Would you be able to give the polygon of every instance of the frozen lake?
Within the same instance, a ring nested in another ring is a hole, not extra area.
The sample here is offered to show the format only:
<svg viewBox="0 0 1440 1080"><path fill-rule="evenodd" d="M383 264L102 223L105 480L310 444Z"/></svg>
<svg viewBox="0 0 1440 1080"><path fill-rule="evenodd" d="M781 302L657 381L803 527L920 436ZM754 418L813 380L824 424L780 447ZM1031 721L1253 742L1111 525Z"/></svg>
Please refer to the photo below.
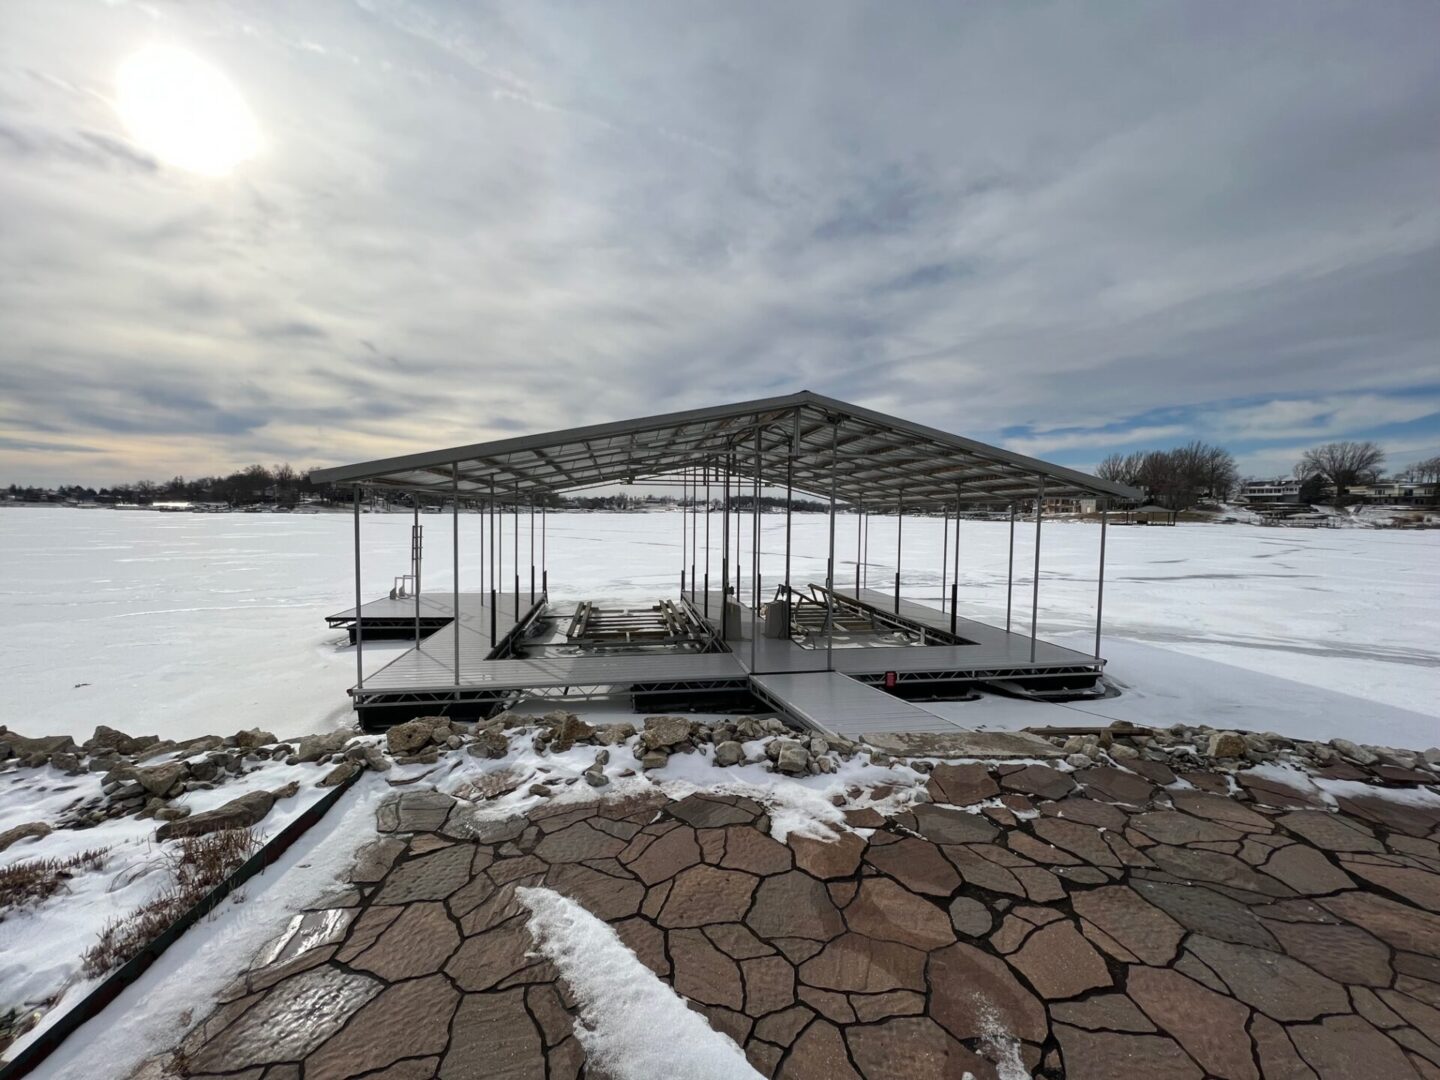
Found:
<svg viewBox="0 0 1440 1080"><path fill-rule="evenodd" d="M348 722L355 654L322 618L354 602L349 515L204 515L25 508L0 510L0 631L3 635L4 722L27 734L89 734L96 723L176 737L260 726L286 737ZM1184 525L1173 528L1110 528L1103 640L1111 675L1130 692L1083 710L1162 725L1181 720L1420 747L1440 742L1440 533ZM545 541L553 601L649 602L679 590L681 514L550 514ZM1041 636L1088 652L1092 643L1099 528L1091 523L1045 522L1038 622ZM966 617L1004 624L1008 525L1002 522L964 522L961 531L960 606ZM406 566L411 518L398 514L365 516L363 557L365 598L383 595ZM904 593L939 605L942 525L907 517L904 528ZM822 515L795 515L793 581L823 579L827 523ZM1089 720L1051 716L1056 707L991 700L945 712L995 726ZM425 514L427 588L450 589L450 518ZM888 589L895 573L895 520L873 517L869 535L869 585ZM1033 526L1016 528L1014 621L1029 628ZM784 519L776 514L762 520L762 574L771 585L783 576ZM479 585L481 518L461 515L461 588ZM837 525L838 580L842 588L855 580L856 518L846 516ZM387 661L404 645L366 646L367 669ZM719 581L719 517L712 519L712 584ZM528 587L528 519L521 517L522 587ZM506 581L513 556L508 522L505 543Z"/></svg>

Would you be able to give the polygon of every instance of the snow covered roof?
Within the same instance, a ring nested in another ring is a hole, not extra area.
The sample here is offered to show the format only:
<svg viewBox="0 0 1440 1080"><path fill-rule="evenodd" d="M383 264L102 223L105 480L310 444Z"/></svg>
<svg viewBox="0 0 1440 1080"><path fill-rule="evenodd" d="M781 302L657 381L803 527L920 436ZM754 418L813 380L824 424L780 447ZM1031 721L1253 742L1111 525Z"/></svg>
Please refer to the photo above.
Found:
<svg viewBox="0 0 1440 1080"><path fill-rule="evenodd" d="M406 489L448 496L457 484L461 495L524 503L538 496L615 484L644 482L709 465L749 479L758 471L766 488L783 488L789 479L797 491L826 499L833 483L838 500L874 508L954 506L955 501L1003 503L1035 496L1043 483L1047 497L1090 495L1136 501L1143 495L1130 487L803 390L795 394L468 445L314 471L314 481Z"/></svg>

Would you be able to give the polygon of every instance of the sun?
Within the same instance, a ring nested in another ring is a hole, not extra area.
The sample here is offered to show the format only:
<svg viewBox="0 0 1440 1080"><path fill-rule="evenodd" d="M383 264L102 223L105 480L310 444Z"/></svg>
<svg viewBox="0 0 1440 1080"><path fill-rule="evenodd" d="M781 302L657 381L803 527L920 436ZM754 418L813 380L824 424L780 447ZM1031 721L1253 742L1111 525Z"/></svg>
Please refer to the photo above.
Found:
<svg viewBox="0 0 1440 1080"><path fill-rule="evenodd" d="M156 44L145 47L127 57L118 67L116 109L134 141L167 164L207 177L221 177L258 152L260 143L257 121L240 93L219 69L180 47Z"/></svg>

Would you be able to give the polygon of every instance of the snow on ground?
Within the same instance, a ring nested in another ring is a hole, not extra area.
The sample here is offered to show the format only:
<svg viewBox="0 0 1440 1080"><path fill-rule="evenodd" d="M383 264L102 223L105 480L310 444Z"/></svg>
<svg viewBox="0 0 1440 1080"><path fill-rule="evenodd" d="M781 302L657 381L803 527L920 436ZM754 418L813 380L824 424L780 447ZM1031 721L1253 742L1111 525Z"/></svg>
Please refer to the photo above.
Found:
<svg viewBox="0 0 1440 1080"><path fill-rule="evenodd" d="M79 873L60 891L39 905L4 913L0 923L0 1010L23 1004L35 1007L60 994L39 1025L0 1056L11 1056L103 980L85 977L81 971L84 952L95 944L105 925L156 898L175 884L167 856L178 849L178 842L157 843L153 838L159 821L131 816L110 819L88 829L56 829L42 838L18 841L0 854L0 868L37 859L64 859L91 850L104 850L104 859L95 869ZM70 807L100 801L102 773L89 773L72 777L48 767L0 772L0 831L26 821L59 822ZM329 768L272 761L213 789L191 792L170 800L170 805L187 805L196 813L211 809L255 789L275 790L296 779L301 784L298 794L279 800L253 832L261 841L274 836L325 793L312 786Z"/></svg>
<svg viewBox="0 0 1440 1080"><path fill-rule="evenodd" d="M328 890L352 864L357 847L373 837L372 823L378 803L391 792L380 775L366 773L332 812L304 834L278 861L222 902L200 926L180 938L160 959L78 1034L61 1045L32 1075L38 1078L124 1076L159 1047L174 1045L228 983L247 968L265 944L284 932L291 917ZM303 806L291 806L308 797L302 794L275 807L265 826L279 828ZM45 1027L43 1023L10 1049L14 1054ZM78 999L80 987L72 987L65 1000Z"/></svg>
<svg viewBox="0 0 1440 1080"><path fill-rule="evenodd" d="M261 725L285 738L349 722L345 689L354 682L354 653L322 618L354 603L349 515L204 515L38 509L0 510L0 632L6 639L6 722L28 734L67 732L83 739L98 721L132 732L178 738ZM1272 715L1344 730L1360 741L1427 746L1437 741L1435 671L1440 665L1440 532L1275 529L1244 525L1183 524L1174 528L1112 527L1108 534L1104 656L1135 700L1225 711L1237 727L1279 727ZM682 514L548 514L544 543L555 602L650 602L679 588ZM1054 520L1043 525L1039 633L1087 650L1093 625L1099 530L1094 523ZM1004 625L1008 524L966 521L961 528L961 614ZM404 514L365 515L362 566L365 598L383 595L406 566L411 518ZM908 518L904 530L903 591L919 601L940 603L941 521ZM796 514L792 580L821 580L826 550L825 515ZM1033 524L1016 527L1013 627L1029 629ZM884 589L895 573L895 520L870 518L868 582ZM427 514L427 588L450 587L449 519ZM784 576L784 516L762 518L762 574L772 585ZM461 515L461 584L477 586L482 562L480 516ZM837 527L837 581L854 584L857 519L843 516ZM406 646L397 642L365 646L366 669L377 668ZM712 519L711 582L719 585L719 517ZM528 517L522 514L519 541L528 583ZM1374 703L1376 718L1358 722L1356 698ZM513 541L506 534L503 580L513 575ZM1112 701L1094 704L1101 713L1129 707ZM1183 656L1223 665L1186 667ZM1306 684L1346 696L1313 695ZM704 573L703 541L696 568Z"/></svg>
<svg viewBox="0 0 1440 1080"><path fill-rule="evenodd" d="M581 775L596 761L597 746L579 744L564 752L535 752L529 732L512 732L509 755L499 760L451 754L437 766L404 766L440 790L467 798L488 779L506 773L520 782L514 791L476 804L473 821L498 820L525 813L541 805L646 795L658 790L676 801L697 792L745 796L765 806L771 819L770 834L782 842L792 833L828 840L845 827L843 810L872 807L889 816L906 808L927 777L903 764L877 766L863 753L839 763L836 773L793 777L770 771L764 761L769 737L743 742L747 764L716 768L711 745L700 746L692 753L673 753L664 766L641 773L636 737L608 747L610 760L602 769L610 783L599 789L590 786ZM555 785L553 796L530 795L529 786L538 782Z"/></svg>
<svg viewBox="0 0 1440 1080"><path fill-rule="evenodd" d="M547 888L519 888L516 895L531 912L529 926L541 953L555 965L576 998L581 1022L574 1028L590 1062L617 1080L647 1080L662 1076L681 1076L695 1080L742 1080L759 1077L734 1041L714 1030L703 1016L689 1008L684 999L647 968L608 925L571 900Z"/></svg>

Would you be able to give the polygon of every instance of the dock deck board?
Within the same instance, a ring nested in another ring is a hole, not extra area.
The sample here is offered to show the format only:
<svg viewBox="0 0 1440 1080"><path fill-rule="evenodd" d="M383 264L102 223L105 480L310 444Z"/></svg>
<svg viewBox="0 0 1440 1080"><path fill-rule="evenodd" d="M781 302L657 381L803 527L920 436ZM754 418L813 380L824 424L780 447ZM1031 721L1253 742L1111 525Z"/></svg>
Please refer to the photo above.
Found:
<svg viewBox="0 0 1440 1080"><path fill-rule="evenodd" d="M840 672L825 672L760 674L752 676L752 684L767 701L800 722L826 733L842 735L854 739L865 733L890 732L946 733L963 730L961 726L916 705L858 681Z"/></svg>

